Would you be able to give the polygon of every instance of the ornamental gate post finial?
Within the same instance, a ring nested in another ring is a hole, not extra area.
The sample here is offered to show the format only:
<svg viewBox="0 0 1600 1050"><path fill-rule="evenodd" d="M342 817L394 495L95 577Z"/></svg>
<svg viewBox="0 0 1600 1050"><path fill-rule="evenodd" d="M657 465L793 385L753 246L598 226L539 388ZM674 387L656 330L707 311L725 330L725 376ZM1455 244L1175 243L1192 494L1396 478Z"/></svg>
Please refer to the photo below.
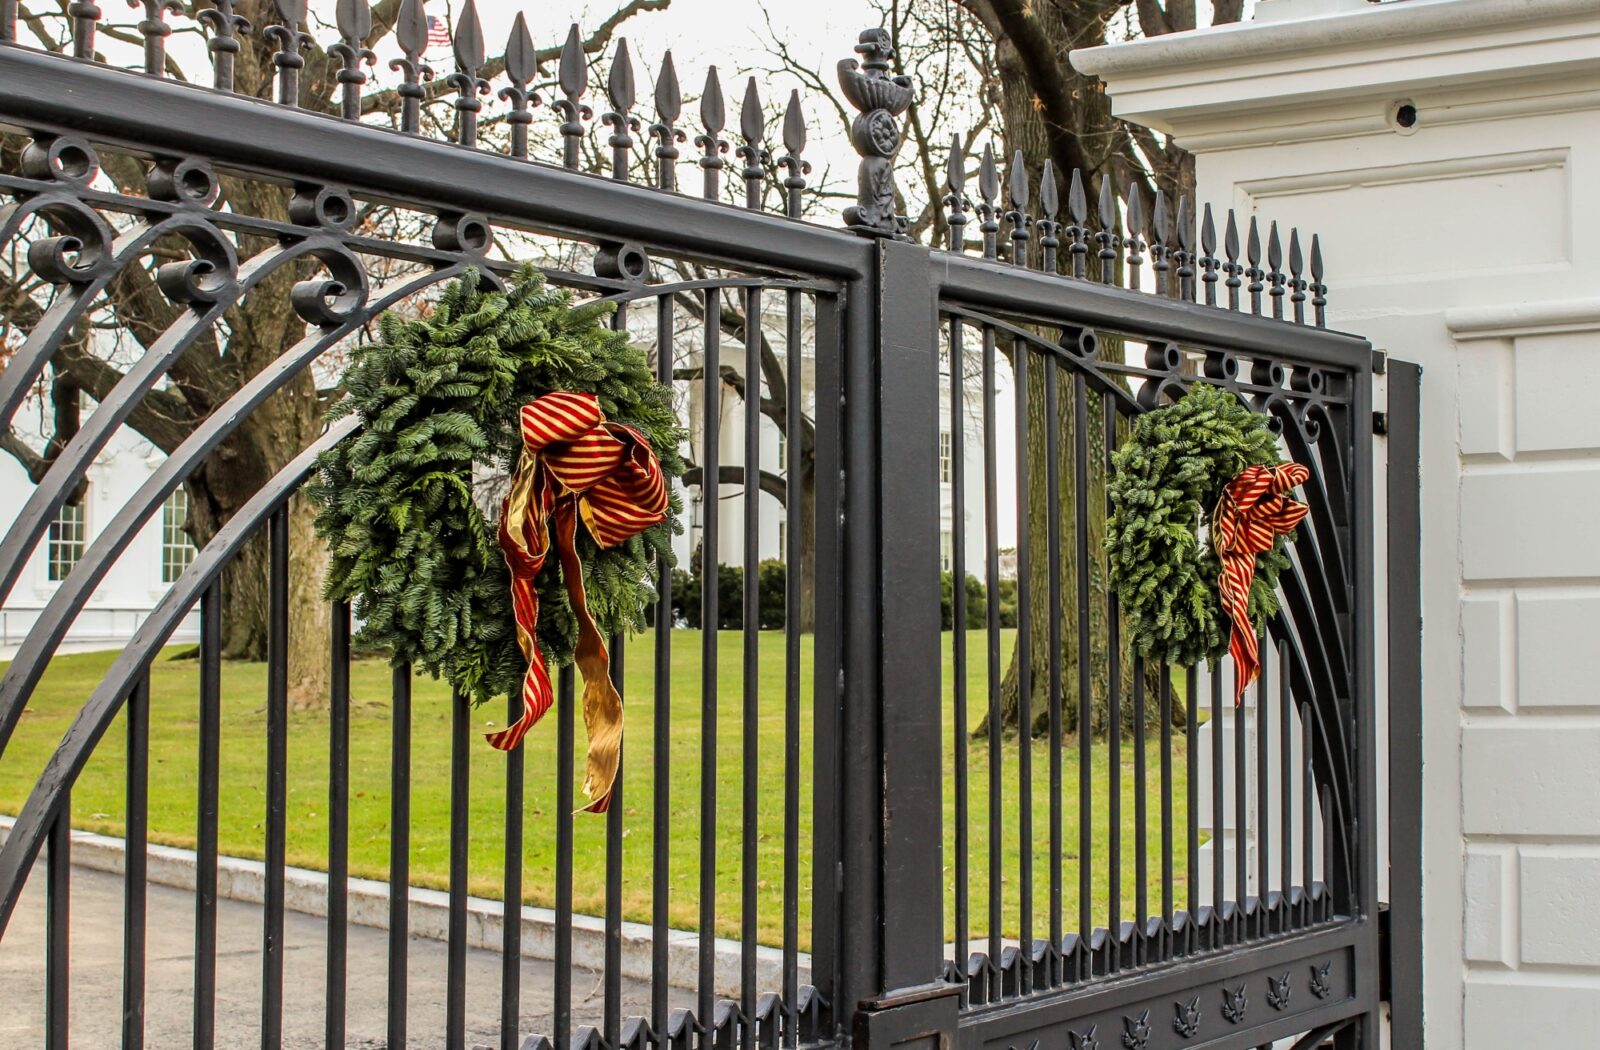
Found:
<svg viewBox="0 0 1600 1050"><path fill-rule="evenodd" d="M858 203L845 209L844 220L849 228L865 236L901 238L908 222L897 213L893 160L903 139L897 118L909 108L913 95L909 76L888 74L895 54L889 32L882 28L864 29L854 50L864 58L840 60L838 71L841 88L847 100L859 111L851 126L851 142L863 159L858 170Z"/></svg>

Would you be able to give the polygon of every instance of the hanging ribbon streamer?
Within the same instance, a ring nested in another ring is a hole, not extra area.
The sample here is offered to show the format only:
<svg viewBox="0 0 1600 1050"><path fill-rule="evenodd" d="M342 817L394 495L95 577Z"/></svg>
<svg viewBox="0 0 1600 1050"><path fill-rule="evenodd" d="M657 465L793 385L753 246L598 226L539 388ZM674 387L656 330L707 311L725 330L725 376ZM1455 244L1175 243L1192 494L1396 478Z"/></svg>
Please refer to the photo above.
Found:
<svg viewBox="0 0 1600 1050"><path fill-rule="evenodd" d="M509 567L518 639L529 666L523 684L523 715L514 725L485 735L492 746L505 751L514 748L554 703L550 677L536 639L539 603L535 582L553 546L579 630L573 657L584 681L583 708L589 744L583 792L590 801L584 810L599 813L608 808L619 765L622 733L622 699L610 681L608 652L587 607L581 565L574 540L579 516L600 548L610 548L666 519L669 497L660 464L644 436L629 427L607 422L594 394L558 392L535 399L521 409L522 454L502 509L499 541Z"/></svg>
<svg viewBox="0 0 1600 1050"><path fill-rule="evenodd" d="M1245 688L1259 676L1260 664L1257 635L1248 615L1248 599L1254 576L1257 555L1270 551L1277 537L1291 533L1307 515L1309 507L1287 497L1286 492L1309 479L1309 469L1297 463L1287 463L1276 467L1250 466L1238 474L1225 486L1212 521L1212 538L1221 562L1219 585L1222 607L1233 623L1229 649L1236 668L1236 706L1240 705Z"/></svg>

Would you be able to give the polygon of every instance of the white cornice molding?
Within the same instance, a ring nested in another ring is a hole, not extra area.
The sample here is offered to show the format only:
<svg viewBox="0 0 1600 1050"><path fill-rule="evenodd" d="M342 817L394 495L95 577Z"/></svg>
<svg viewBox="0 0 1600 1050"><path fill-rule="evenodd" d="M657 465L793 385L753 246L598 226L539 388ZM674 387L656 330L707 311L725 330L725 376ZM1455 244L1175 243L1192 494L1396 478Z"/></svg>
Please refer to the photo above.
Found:
<svg viewBox="0 0 1600 1050"><path fill-rule="evenodd" d="M1372 103L1413 94L1419 109L1450 109L1449 122L1589 108L1600 98L1600 3L1595 0L1409 0L1289 21L1250 22L1077 51L1069 55L1075 68L1105 80L1117 114L1178 136L1188 148L1224 148L1267 141L1349 136L1384 131L1387 116Z"/></svg>
<svg viewBox="0 0 1600 1050"><path fill-rule="evenodd" d="M1579 299L1539 302L1522 302L1480 307L1464 307L1446 311L1444 319L1451 336L1459 342L1533 335L1600 330L1600 296Z"/></svg>

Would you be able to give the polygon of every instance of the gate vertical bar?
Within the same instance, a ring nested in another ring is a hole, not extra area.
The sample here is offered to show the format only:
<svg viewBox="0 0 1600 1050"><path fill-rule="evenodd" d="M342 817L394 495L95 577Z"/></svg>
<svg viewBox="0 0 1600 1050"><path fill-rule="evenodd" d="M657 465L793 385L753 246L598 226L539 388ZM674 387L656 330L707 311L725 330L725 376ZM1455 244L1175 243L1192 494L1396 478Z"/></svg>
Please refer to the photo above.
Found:
<svg viewBox="0 0 1600 1050"><path fill-rule="evenodd" d="M325 1042L328 1047L344 1047L346 1029L348 878L350 655L351 613L349 603L339 602L332 605L330 630L331 660L329 730L329 763L328 896L325 992Z"/></svg>
<svg viewBox="0 0 1600 1050"><path fill-rule="evenodd" d="M147 669L139 678L127 701L126 804L123 957L122 1046L126 1050L141 1050L145 1043L146 889L148 820L150 687Z"/></svg>
<svg viewBox="0 0 1600 1050"><path fill-rule="evenodd" d="M220 767L220 698L221 592L219 583L211 584L201 598L201 636L199 670L196 848L194 1000L192 1025L194 1050L211 1050L214 1044L216 971L218 818Z"/></svg>
<svg viewBox="0 0 1600 1050"><path fill-rule="evenodd" d="M289 573L288 509L276 510L269 520L269 602L267 708L267 760L264 913L261 1043L263 1050L274 1050L282 1044L286 838L288 701L287 692Z"/></svg>
<svg viewBox="0 0 1600 1050"><path fill-rule="evenodd" d="M1421 920L1422 824L1421 619L1420 428L1420 366L1390 359L1387 366L1388 403L1387 456L1388 723L1389 801L1389 907L1386 949L1392 1043L1396 1046L1423 1046L1423 960Z"/></svg>

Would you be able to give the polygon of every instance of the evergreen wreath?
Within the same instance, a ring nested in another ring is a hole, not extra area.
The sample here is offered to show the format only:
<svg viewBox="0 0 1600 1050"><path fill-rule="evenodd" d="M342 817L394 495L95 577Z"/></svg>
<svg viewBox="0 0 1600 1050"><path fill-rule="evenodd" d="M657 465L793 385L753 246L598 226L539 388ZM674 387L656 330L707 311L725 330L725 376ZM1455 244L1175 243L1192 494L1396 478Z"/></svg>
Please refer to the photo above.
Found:
<svg viewBox="0 0 1600 1050"><path fill-rule="evenodd" d="M1132 628L1137 653L1183 667L1226 654L1232 625L1221 604L1218 588L1221 563L1211 544L1200 541L1200 527L1208 528L1225 485L1246 467L1280 465L1276 440L1263 417L1217 387L1199 384L1172 405L1137 416L1127 440L1113 455L1108 490L1111 507L1105 542L1111 565L1111 581ZM1258 633L1278 608L1275 586L1279 573L1290 565L1283 540L1281 535L1270 550L1258 555L1248 600L1248 617Z"/></svg>
<svg viewBox="0 0 1600 1050"><path fill-rule="evenodd" d="M524 265L503 291L487 287L473 270L447 286L434 308L410 320L390 311L378 318L378 339L357 349L341 381L342 397L332 410L333 418L356 413L364 426L319 457L309 492L318 507L316 527L331 553L324 593L329 600L350 601L361 624L357 643L389 652L392 662L441 677L477 702L502 694L519 695L527 665L518 643L507 567L497 539L498 496L521 454L520 408L553 390L595 394L607 419L636 428L649 441L669 482L670 506L666 520L612 548L600 548L583 527L576 531L588 606L603 636L641 628L655 593L657 558L668 556L682 506L669 481L683 474L679 425L669 389L657 382L642 351L603 323L613 304L573 305L571 292L547 285L541 271ZM558 666L571 661L578 628L554 557L538 577L538 646Z"/></svg>

